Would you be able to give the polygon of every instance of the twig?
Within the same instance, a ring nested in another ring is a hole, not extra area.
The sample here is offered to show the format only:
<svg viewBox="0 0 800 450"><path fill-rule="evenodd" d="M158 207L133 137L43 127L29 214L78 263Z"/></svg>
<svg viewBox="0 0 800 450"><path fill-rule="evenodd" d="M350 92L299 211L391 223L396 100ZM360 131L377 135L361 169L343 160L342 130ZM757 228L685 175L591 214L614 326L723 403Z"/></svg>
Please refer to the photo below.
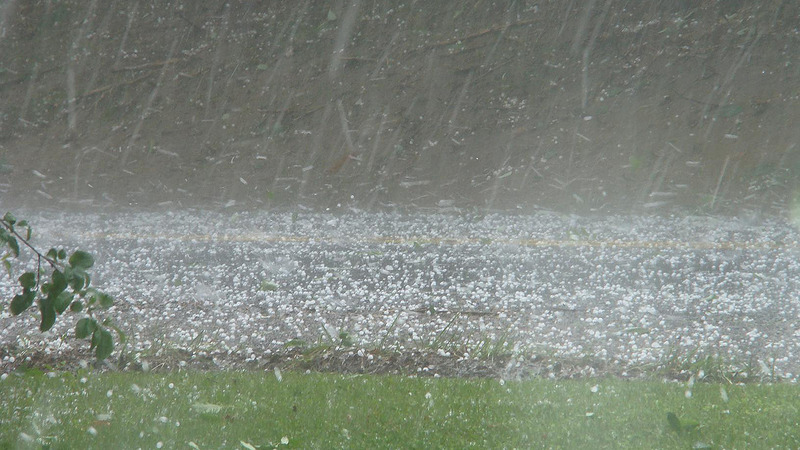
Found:
<svg viewBox="0 0 800 450"><path fill-rule="evenodd" d="M41 261L45 260L52 268L57 270L61 265L55 260L42 253L30 244L28 240L21 236L12 225L7 222L3 219L0 219L0 223L12 234L27 247L37 255L37 260L36 283L37 289L40 284L41 268Z"/></svg>
<svg viewBox="0 0 800 450"><path fill-rule="evenodd" d="M264 113L275 114L287 114L285 113L296 115L297 118L301 118L311 114L322 109L324 106L316 106L304 111L298 110L293 108L281 109L267 109L259 108L258 112Z"/></svg>
<svg viewBox="0 0 800 450"><path fill-rule="evenodd" d="M378 61L374 58L360 57L340 57L339 59L343 61L367 62L371 62Z"/></svg>
<svg viewBox="0 0 800 450"><path fill-rule="evenodd" d="M420 308L411 309L408 311L423 314L451 314L471 316L486 316L497 315L500 313L496 311L466 310L443 310L441 309L432 311L431 308L419 307Z"/></svg>
<svg viewBox="0 0 800 450"><path fill-rule="evenodd" d="M135 66L125 67L116 69L112 69L112 72L135 71L139 70L150 69L160 67L164 65L173 64L177 62L181 61L185 58L173 58L162 61L147 63Z"/></svg>
<svg viewBox="0 0 800 450"><path fill-rule="evenodd" d="M86 97L92 95L103 92L122 86L133 84L143 80L152 76L154 73L149 73L127 81L112 84L100 87L86 93L79 97L80 98Z"/></svg>
<svg viewBox="0 0 800 450"><path fill-rule="evenodd" d="M501 31L507 28L518 26L527 25L532 23L536 20L530 19L509 24L497 25L460 38L455 38L443 41L436 42L428 45L428 48L432 48L450 45L470 40L492 33Z"/></svg>
<svg viewBox="0 0 800 450"><path fill-rule="evenodd" d="M0 224L1 224L20 241L27 247L35 253L39 259L43 259L47 262L54 268L59 268L59 263L42 253L30 244L28 240L21 236L9 223L2 219L0 219Z"/></svg>
<svg viewBox="0 0 800 450"><path fill-rule="evenodd" d="M4 88L5 86L19 83L28 80L34 74L30 73L26 73L20 77L0 83L0 88ZM35 76L40 76L45 74L51 72L61 69L64 65L58 65L41 71Z"/></svg>
<svg viewBox="0 0 800 450"><path fill-rule="evenodd" d="M350 153L346 153L333 164L326 172L330 174L335 174L343 167L345 163L351 159L358 159L354 155Z"/></svg>
<svg viewBox="0 0 800 450"><path fill-rule="evenodd" d="M679 92L673 88L672 91L680 98L687 101L704 106L707 106L715 109L721 107L722 105L716 103L697 100L693 98L687 96Z"/></svg>

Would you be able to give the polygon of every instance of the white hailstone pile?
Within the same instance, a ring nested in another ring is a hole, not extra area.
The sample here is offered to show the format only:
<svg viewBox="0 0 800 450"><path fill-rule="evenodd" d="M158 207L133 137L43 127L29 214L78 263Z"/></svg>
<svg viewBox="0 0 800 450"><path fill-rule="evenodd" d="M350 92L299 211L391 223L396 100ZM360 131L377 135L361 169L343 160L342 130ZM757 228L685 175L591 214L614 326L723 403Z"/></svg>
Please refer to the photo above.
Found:
<svg viewBox="0 0 800 450"><path fill-rule="evenodd" d="M145 355L167 349L183 349L196 356L237 355L252 363L293 343L353 344L358 348L428 349L458 358L486 356L489 349L575 358L590 357L628 366L664 361L673 352L719 355L728 360L758 360L786 378L800 372L800 264L797 257L800 235L787 223L774 219L755 225L729 218L586 217L542 213L533 215L408 214L352 212L337 215L296 211L225 213L189 210L164 213L130 211L86 214L19 211L33 225L38 245L45 248L56 244L88 250L96 257L93 283L118 299L110 314L129 334L132 352ZM0 313L0 345L59 352L86 344L52 338L69 331L75 320L62 320L44 336L36 330L34 315L13 319L6 310ZM15 294L16 278L0 278L0 292L6 300Z"/></svg>

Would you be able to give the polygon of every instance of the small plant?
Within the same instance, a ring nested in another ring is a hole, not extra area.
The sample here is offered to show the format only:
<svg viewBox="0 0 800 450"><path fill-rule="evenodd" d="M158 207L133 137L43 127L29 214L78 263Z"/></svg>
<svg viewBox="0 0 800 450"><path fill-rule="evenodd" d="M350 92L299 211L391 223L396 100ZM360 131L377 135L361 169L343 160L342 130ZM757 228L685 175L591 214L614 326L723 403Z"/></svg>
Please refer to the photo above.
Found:
<svg viewBox="0 0 800 450"><path fill-rule="evenodd" d="M87 316L78 320L75 327L75 336L79 339L90 338L90 346L98 360L105 360L114 350L114 340L109 328L115 330L121 342L125 342L125 335L108 317L100 321L96 316L97 309L107 309L115 303L111 296L90 286L91 279L88 270L94 265L94 257L89 253L78 249L67 258L67 250L52 248L45 253L31 245L32 230L26 220L18 220L8 211L0 221L0 240L7 246L7 250L1 259L10 278L12 276L11 257L17 258L20 253L20 243L32 251L37 259L37 270L23 273L18 279L22 291L14 296L10 303L10 310L14 317L24 312L36 302L41 318L39 329L43 332L50 330L55 323L58 316L68 311L78 314L82 312ZM41 281L48 275L43 265L43 261L51 268L48 281Z"/></svg>
<svg viewBox="0 0 800 450"><path fill-rule="evenodd" d="M330 343L335 346L347 347L351 347L355 345L352 337L349 332L344 331L340 331L336 330L333 326L326 324L322 328Z"/></svg>
<svg viewBox="0 0 800 450"><path fill-rule="evenodd" d="M671 429L675 432L681 434L690 433L694 431L698 428L699 424L695 422L683 422L678 418L676 414L672 412L667 412L667 421Z"/></svg>
<svg viewBox="0 0 800 450"><path fill-rule="evenodd" d="M681 437L695 437L698 431L701 427L699 423L692 421L681 421L676 414L668 411L666 419L671 430ZM701 441L695 441L690 448L697 449L709 449L713 446Z"/></svg>

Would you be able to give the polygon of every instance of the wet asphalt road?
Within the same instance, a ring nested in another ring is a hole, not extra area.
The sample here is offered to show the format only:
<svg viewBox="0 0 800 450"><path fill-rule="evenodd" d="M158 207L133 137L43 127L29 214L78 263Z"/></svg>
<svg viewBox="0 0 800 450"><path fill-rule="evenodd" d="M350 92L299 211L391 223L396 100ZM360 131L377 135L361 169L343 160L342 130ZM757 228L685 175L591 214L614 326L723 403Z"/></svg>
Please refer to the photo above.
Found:
<svg viewBox="0 0 800 450"><path fill-rule="evenodd" d="M72 214L26 211L16 214L32 222L39 246L59 244L86 249L97 257L93 283L118 298L112 314L130 332L132 349L145 353L177 348L199 355L222 352L255 361L300 341L308 343L352 341L356 348L433 349L447 357L469 359L502 349L521 355L545 354L560 358L593 358L623 368L663 362L676 355L716 355L733 364L757 364L790 379L800 373L800 235L790 224L780 220L749 222L733 218L582 217L545 213L530 215L483 215L455 210L412 214L277 212L217 212L199 211ZM75 344L56 342L30 330L34 317L21 321L1 313L1 345L42 346L55 354ZM0 285L5 298L12 296L14 284L6 277ZM70 321L56 326L55 333L66 331Z"/></svg>

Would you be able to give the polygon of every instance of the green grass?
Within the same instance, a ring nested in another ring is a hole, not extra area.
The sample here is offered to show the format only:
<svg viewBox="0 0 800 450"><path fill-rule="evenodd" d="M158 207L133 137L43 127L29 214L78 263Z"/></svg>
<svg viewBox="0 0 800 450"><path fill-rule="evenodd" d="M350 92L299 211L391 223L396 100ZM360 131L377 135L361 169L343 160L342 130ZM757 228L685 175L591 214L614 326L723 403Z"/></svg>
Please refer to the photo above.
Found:
<svg viewBox="0 0 800 450"><path fill-rule="evenodd" d="M23 374L13 373L0 382L0 448L157 448L159 441L164 448L495 448L688 448L705 445L715 448L800 448L800 387L790 384L760 385L694 384L691 397L686 396L687 384L655 381L627 381L613 378L570 381L536 379L504 383L490 379L448 379L285 373L279 383L275 374L262 372L85 373L58 372L47 375L35 370ZM678 432L666 419L673 412L680 422Z"/></svg>

